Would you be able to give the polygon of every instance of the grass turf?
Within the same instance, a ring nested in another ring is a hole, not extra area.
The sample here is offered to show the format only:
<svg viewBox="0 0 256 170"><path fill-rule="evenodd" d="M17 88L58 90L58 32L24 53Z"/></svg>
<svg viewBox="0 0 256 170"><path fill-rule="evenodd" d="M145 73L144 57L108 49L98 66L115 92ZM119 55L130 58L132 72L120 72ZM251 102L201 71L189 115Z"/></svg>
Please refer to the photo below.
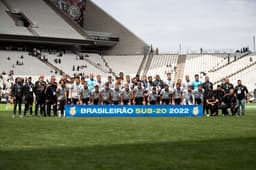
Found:
<svg viewBox="0 0 256 170"><path fill-rule="evenodd" d="M247 115L242 117L190 118L72 118L37 118L33 117L11 118L11 112L4 111L0 111L0 169L7 170L11 169L28 170L40 169L44 170L69 169L115 169L119 170L126 169L138 169L142 170L157 169L163 170L198 169L206 169L211 170L215 169L250 170L256 169L256 108L250 107L247 111ZM4 106L0 105L0 109L4 110Z"/></svg>

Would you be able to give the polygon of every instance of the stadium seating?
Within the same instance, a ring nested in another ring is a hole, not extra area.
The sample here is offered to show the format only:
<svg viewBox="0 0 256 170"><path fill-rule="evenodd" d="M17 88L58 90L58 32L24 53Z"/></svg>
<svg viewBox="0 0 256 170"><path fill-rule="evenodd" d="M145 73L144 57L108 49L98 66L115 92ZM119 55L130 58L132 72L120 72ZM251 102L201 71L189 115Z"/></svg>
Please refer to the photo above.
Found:
<svg viewBox="0 0 256 170"><path fill-rule="evenodd" d="M20 10L28 19L32 21L33 25L34 25L33 30L39 34L39 36L48 37L66 38L75 39L84 39L84 37L77 32L59 16L43 1L27 0L8 0L9 5L13 7L12 8Z"/></svg>
<svg viewBox="0 0 256 170"><path fill-rule="evenodd" d="M0 34L10 34L27 35L33 35L24 27L17 27L11 17L7 14L8 8L6 7L5 6L2 2L1 0L0 3L0 19L1 23L0 30Z"/></svg>
<svg viewBox="0 0 256 170"><path fill-rule="evenodd" d="M220 80L242 69L251 64L250 59L251 55L247 55L249 56L246 56L238 60L237 61L230 64L214 72L210 72L207 74L211 77L211 81L215 82Z"/></svg>
<svg viewBox="0 0 256 170"><path fill-rule="evenodd" d="M4 72L9 73L10 70L13 70L15 75L33 75L37 76L41 74L47 75L51 75L52 74L51 71L52 69L48 66L40 61L38 58L28 55L28 52L14 51L0 51L0 55L1 59L0 68L1 74L4 70ZM17 61L21 64L22 63L24 64L22 65L16 65ZM23 59L21 59L21 56L23 56ZM7 59L9 56L10 60Z"/></svg>
<svg viewBox="0 0 256 170"><path fill-rule="evenodd" d="M137 72L139 68L143 58L143 55L125 55L123 56L118 55L114 56L103 56L103 57L106 61L113 72L117 74L120 72L124 72L124 74L128 74L132 76L133 76L138 73Z"/></svg>
<svg viewBox="0 0 256 170"><path fill-rule="evenodd" d="M185 66L184 75L188 75L192 78L193 78L195 74L199 74L202 72L206 73L213 68L222 64L223 63L225 63L225 57L227 57L226 54L188 54L186 57L186 61Z"/></svg>
<svg viewBox="0 0 256 170"><path fill-rule="evenodd" d="M161 78L164 79L166 78L166 73L170 72L171 74L172 72L172 79L174 80L175 73L174 71L174 67L177 66L178 54L162 54L160 55L154 55L150 65L149 70L147 74L149 77L149 75L151 76L160 75ZM168 68L167 66L168 64Z"/></svg>
<svg viewBox="0 0 256 170"><path fill-rule="evenodd" d="M87 53L85 53L81 55L88 56L88 57L87 59L95 64L100 68L106 72L110 71L109 70L109 69L106 65L106 64L103 59L102 56L98 55L100 54L90 53L91 54Z"/></svg>
<svg viewBox="0 0 256 170"><path fill-rule="evenodd" d="M238 79L242 80L242 83L247 86L247 87L251 92L254 88L255 90L256 85L255 81L252 80L255 80L255 75L256 65L255 60L256 54L252 54L245 58L249 60L250 57L252 57L253 61L249 63L247 61L246 64L245 69L241 70L242 71L237 70L235 71L240 71L236 74L235 74L229 78L230 80L230 82L234 83L235 86L237 82ZM249 64L253 65L247 68L248 64L251 65ZM238 61L239 63L240 64L244 66L244 64L240 63L240 61Z"/></svg>
<svg viewBox="0 0 256 170"><path fill-rule="evenodd" d="M48 60L48 62L54 65L65 72L67 74L71 76L75 74L84 73L86 74L84 75L89 75L90 73L99 74L103 76L101 77L106 77L112 74L104 72L98 68L91 64L85 60L80 60L78 55L70 53L64 54L63 53L62 57L57 57L57 54L53 54L43 53ZM57 59L55 58L61 59L61 64L56 64L54 60ZM93 58L95 56L100 57L96 54L88 54L89 56L89 58ZM80 66L80 68L77 72L77 66ZM75 69L73 72L73 65Z"/></svg>

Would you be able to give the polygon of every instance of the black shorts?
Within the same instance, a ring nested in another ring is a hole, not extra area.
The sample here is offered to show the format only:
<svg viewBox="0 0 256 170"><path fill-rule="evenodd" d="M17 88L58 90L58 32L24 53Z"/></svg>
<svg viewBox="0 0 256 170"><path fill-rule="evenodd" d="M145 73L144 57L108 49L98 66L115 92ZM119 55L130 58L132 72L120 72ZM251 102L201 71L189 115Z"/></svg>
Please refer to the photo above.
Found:
<svg viewBox="0 0 256 170"><path fill-rule="evenodd" d="M162 99L162 103L163 105L167 105L170 104L170 99Z"/></svg>
<svg viewBox="0 0 256 170"><path fill-rule="evenodd" d="M136 98L135 99L135 105L143 105L143 97L138 97Z"/></svg>
<svg viewBox="0 0 256 170"><path fill-rule="evenodd" d="M113 101L111 102L115 105L119 105L121 103L118 101Z"/></svg>
<svg viewBox="0 0 256 170"><path fill-rule="evenodd" d="M74 98L72 98L72 103L73 105L77 105L79 100Z"/></svg>
<svg viewBox="0 0 256 170"><path fill-rule="evenodd" d="M181 103L181 98L176 98L175 100L174 98L175 105L180 105Z"/></svg>
<svg viewBox="0 0 256 170"><path fill-rule="evenodd" d="M82 98L82 103L88 105L89 103L89 98L84 98L83 100Z"/></svg>
<svg viewBox="0 0 256 170"><path fill-rule="evenodd" d="M129 101L130 100L123 100L123 103L124 105L128 105Z"/></svg>

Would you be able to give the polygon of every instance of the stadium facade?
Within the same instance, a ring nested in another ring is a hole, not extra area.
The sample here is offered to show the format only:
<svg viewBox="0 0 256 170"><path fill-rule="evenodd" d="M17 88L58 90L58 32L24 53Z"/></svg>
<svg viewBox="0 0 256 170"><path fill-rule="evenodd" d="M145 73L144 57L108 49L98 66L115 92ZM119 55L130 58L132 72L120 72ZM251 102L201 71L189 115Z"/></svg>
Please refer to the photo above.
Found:
<svg viewBox="0 0 256 170"><path fill-rule="evenodd" d="M75 0L44 0L40 1L26 0L1 0L0 2L2 17L4 24L1 24L0 35L0 41L5 44L15 44L40 45L40 47L49 45L71 47L75 47L76 49L96 51L106 55L120 55L143 54L148 46L144 41L139 38L102 9L90 0L83 0L79 1Z"/></svg>

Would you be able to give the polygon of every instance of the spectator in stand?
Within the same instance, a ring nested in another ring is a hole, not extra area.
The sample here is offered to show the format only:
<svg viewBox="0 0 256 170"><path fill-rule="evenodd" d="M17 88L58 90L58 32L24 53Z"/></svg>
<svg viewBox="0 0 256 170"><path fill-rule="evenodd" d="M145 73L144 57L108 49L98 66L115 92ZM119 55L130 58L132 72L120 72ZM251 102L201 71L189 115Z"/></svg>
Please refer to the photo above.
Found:
<svg viewBox="0 0 256 170"><path fill-rule="evenodd" d="M245 115L245 106L246 100L248 97L248 91L247 87L242 84L241 80L238 80L237 82L237 86L235 88L235 93L237 97L238 110L237 112L239 116L241 115Z"/></svg>

